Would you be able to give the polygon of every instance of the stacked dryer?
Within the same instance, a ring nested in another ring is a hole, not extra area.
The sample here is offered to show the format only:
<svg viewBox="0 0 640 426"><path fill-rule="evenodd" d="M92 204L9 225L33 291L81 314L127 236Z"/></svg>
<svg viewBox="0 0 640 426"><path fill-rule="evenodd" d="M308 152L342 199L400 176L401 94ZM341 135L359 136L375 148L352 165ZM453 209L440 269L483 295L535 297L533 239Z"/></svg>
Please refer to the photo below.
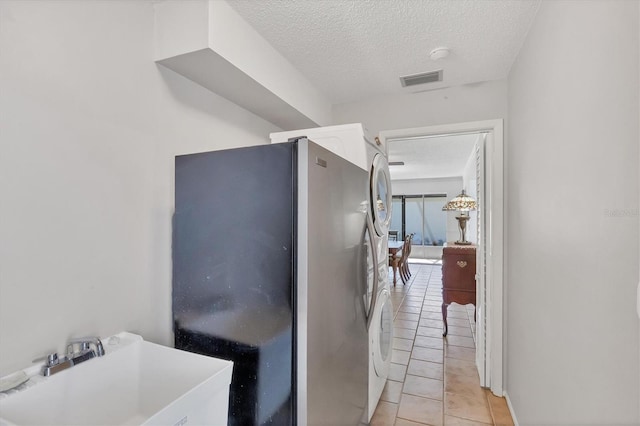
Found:
<svg viewBox="0 0 640 426"><path fill-rule="evenodd" d="M372 139L360 123L350 124L274 133L270 134L272 143L284 143L290 138L305 136L309 139L348 160L369 172L369 186L366 196L368 225L363 237L367 252L368 300L364 303L367 304L369 341L369 394L367 423L371 420L383 390L389 373L393 335L393 312L388 274L388 233L391 217L392 195L386 149L377 139Z"/></svg>

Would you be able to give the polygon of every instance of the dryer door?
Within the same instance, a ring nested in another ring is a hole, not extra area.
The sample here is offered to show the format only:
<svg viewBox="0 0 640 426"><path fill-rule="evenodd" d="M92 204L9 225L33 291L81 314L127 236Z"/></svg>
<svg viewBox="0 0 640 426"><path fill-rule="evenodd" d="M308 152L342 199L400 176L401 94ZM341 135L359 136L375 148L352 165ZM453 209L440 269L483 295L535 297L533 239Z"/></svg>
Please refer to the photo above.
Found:
<svg viewBox="0 0 640 426"><path fill-rule="evenodd" d="M366 283L366 287L363 292L363 306L367 322L367 330L371 328L374 313L374 309L377 302L377 298L379 291L379 270L375 267L378 263L378 259L375 241L375 233L373 226L369 217L367 217L367 223L363 230L361 247L363 248L360 258L362 263L359 269L364 276L360 281Z"/></svg>
<svg viewBox="0 0 640 426"><path fill-rule="evenodd" d="M377 153L374 157L370 174L370 199L373 224L377 235L381 237L387 235L391 218L392 210L392 197L391 186L388 163L385 157Z"/></svg>
<svg viewBox="0 0 640 426"><path fill-rule="evenodd" d="M379 294L373 320L377 321L376 326L377 330L375 331L374 340L373 357L376 374L380 377L387 377L390 361L392 345L393 315L392 301L388 290L384 289Z"/></svg>

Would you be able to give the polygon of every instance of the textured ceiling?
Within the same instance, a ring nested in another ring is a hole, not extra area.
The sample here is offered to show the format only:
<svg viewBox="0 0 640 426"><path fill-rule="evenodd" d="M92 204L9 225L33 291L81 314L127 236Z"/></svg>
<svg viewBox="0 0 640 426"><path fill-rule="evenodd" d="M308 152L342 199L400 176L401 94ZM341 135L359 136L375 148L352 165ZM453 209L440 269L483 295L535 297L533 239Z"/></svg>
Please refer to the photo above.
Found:
<svg viewBox="0 0 640 426"><path fill-rule="evenodd" d="M522 44L539 5L539 0L274 0L227 0L234 9L335 104L350 102L384 95L423 91L445 87L505 78ZM444 81L407 88L400 87L399 76L444 69ZM451 56L434 62L429 57L429 51L442 46L451 48Z"/></svg>
<svg viewBox="0 0 640 426"><path fill-rule="evenodd" d="M481 135L477 134L459 135L388 141L389 162L402 161L406 164L399 166L390 166L390 173L392 180L441 178L462 176L466 164L472 153L475 143Z"/></svg>

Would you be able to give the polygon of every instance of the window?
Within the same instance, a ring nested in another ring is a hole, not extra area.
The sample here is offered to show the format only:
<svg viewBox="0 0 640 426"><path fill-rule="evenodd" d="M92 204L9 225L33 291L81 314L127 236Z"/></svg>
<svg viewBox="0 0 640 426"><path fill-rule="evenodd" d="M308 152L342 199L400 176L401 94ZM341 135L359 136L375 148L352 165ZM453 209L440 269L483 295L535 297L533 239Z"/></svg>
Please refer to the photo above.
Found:
<svg viewBox="0 0 640 426"><path fill-rule="evenodd" d="M422 195L411 195L393 196L393 210L391 224L391 230L397 230L399 240L404 238L407 234L414 234L412 242L413 245L421 245L442 246L446 240L446 230L447 216L445 211L442 211L442 207L446 204L447 198L446 194L426 194Z"/></svg>
<svg viewBox="0 0 640 426"><path fill-rule="evenodd" d="M392 197L392 215L390 223L390 230L395 232L393 234L397 235L397 240L402 240L403 219L404 215L403 210L403 203L401 197Z"/></svg>

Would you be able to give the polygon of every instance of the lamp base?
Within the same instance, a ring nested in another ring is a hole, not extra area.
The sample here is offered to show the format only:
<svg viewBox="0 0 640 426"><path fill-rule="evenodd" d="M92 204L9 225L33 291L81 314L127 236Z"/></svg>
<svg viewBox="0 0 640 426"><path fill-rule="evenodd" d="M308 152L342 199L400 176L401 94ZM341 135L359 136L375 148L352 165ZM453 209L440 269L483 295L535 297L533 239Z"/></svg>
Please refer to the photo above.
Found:
<svg viewBox="0 0 640 426"><path fill-rule="evenodd" d="M456 241L455 244L458 245L470 245L473 243L471 242L466 240L466 224L469 219L469 216L464 214L465 213L461 213L461 215L456 217L457 220L459 225L460 233L460 240Z"/></svg>

